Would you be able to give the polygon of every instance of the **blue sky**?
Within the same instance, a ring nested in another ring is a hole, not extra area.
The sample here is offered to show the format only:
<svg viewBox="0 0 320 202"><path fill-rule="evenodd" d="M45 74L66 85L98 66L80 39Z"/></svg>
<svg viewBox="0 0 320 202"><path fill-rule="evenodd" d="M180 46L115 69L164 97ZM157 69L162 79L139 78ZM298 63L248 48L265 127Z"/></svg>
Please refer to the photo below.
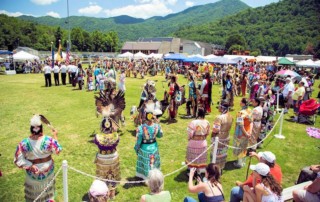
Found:
<svg viewBox="0 0 320 202"><path fill-rule="evenodd" d="M166 16L166 15L179 12L193 6L216 2L219 0L69 0L69 10L70 16L80 16L103 17L110 17L122 15L128 15L134 17L146 19L155 16ZM53 17L62 18L67 16L67 0L0 0L0 13L4 13L10 16L28 15L37 16L35 17L48 15ZM242 0L243 2L252 7L257 7L266 5L274 2L278 2L280 0Z"/></svg>

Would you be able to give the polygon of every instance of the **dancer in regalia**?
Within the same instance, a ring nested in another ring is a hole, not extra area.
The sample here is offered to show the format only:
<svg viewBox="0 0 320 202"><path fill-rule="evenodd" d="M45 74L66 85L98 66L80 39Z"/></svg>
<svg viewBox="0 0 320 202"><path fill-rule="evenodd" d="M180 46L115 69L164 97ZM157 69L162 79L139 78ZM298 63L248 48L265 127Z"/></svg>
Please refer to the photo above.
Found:
<svg viewBox="0 0 320 202"><path fill-rule="evenodd" d="M218 136L220 142L224 144L218 144L218 148L216 156L216 164L218 164L221 170L223 170L225 166L227 155L228 147L230 139L230 131L232 126L233 120L233 119L229 112L229 104L226 102L222 102L219 107L219 111L221 114L216 117L213 124L212 137L212 143L214 140L214 138Z"/></svg>
<svg viewBox="0 0 320 202"><path fill-rule="evenodd" d="M197 107L198 98L197 95L196 83L194 74L192 70L189 70L188 73L189 85L188 83L189 89L189 97L186 105L187 111L187 116L190 117L194 118L196 117Z"/></svg>
<svg viewBox="0 0 320 202"><path fill-rule="evenodd" d="M187 149L186 162L188 165L188 169L192 168L194 167L199 169L199 171L204 173L205 169L207 165L207 152L204 151L207 149L207 143L206 138L209 134L210 130L210 123L206 120L205 119L205 109L201 107L202 108L198 108L198 119L194 120L190 122L187 129L188 137L188 144ZM201 155L200 157L198 156ZM195 161L193 160L196 159Z"/></svg>
<svg viewBox="0 0 320 202"><path fill-rule="evenodd" d="M145 113L146 118L146 122L140 125L137 129L136 139L136 143L134 149L136 151L137 157L136 172L136 176L145 179L147 179L150 170L154 168L160 169L160 157L158 149L158 144L156 139L162 137L163 133L160 125L154 122L156 116L154 115L155 103L147 103L145 107L146 115Z"/></svg>
<svg viewBox="0 0 320 202"><path fill-rule="evenodd" d="M125 101L123 92L119 91L117 95L113 98L106 96L101 92L100 97L96 96L96 103L97 111L104 117L101 124L101 132L104 134L96 134L94 142L99 147L99 152L97 153L95 162L97 167L96 174L100 178L116 181L120 181L120 175L119 156L117 150L117 146L119 142L119 136L117 132L119 126L117 121L120 119L121 113L125 108ZM112 182L107 182L109 190L109 198L112 199L115 197L116 183Z"/></svg>
<svg viewBox="0 0 320 202"><path fill-rule="evenodd" d="M248 100L245 98L243 98L240 103L240 105L242 109L237 115L236 125L234 137L234 147L238 147L233 150L233 154L237 157L238 160L234 164L235 167L240 168L244 166L247 149L248 144L251 137L253 124L252 121L252 116L251 111L248 107Z"/></svg>
<svg viewBox="0 0 320 202"><path fill-rule="evenodd" d="M27 138L21 141L17 147L15 154L14 162L18 167L26 170L25 187L24 191L25 193L25 199L27 202L35 200L42 192L54 178L54 163L51 155L54 153L59 154L62 149L60 145L57 140L57 130L53 129L52 130L53 137L48 136L43 134L43 128L40 116L38 115L34 115L31 120L31 125L30 129L31 135ZM55 189L54 185L54 181L40 197L37 201L45 201L54 200Z"/></svg>

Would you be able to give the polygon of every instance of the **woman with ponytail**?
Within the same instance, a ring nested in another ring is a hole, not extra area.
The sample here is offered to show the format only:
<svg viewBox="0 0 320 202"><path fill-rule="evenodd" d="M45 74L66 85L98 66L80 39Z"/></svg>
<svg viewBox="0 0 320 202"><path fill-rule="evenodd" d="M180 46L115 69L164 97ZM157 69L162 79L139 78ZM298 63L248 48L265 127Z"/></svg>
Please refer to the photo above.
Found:
<svg viewBox="0 0 320 202"><path fill-rule="evenodd" d="M244 195L243 200L245 202L281 202L283 201L281 196L282 190L280 183L276 181L272 175L270 174L270 170L269 166L264 163L259 163L256 165L252 165L251 164L250 169L254 171L253 177L254 185L252 190L248 185L247 187L247 185L243 187L244 191ZM260 181L260 183L256 184L254 183L257 182Z"/></svg>
<svg viewBox="0 0 320 202"><path fill-rule="evenodd" d="M189 192L194 193L198 193L198 196L199 202L219 202L224 201L224 196L222 188L222 186L219 180L220 178L220 167L212 163L211 163L207 165L205 175L204 182L201 181L200 177L197 177L198 184L197 185L193 185L193 178L196 171L196 168L192 168L190 172L189 178L188 187ZM196 200L190 197L186 197L183 202L196 202Z"/></svg>

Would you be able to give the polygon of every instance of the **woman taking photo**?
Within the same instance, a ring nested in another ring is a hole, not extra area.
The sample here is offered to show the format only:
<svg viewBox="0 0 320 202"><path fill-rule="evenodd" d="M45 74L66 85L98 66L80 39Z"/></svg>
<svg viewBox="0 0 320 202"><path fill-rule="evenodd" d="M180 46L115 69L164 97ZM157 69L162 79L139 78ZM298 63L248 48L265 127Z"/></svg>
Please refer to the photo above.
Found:
<svg viewBox="0 0 320 202"><path fill-rule="evenodd" d="M281 197L282 189L281 185L276 181L270 173L270 169L269 166L264 163L259 163L256 165L252 165L251 164L250 169L254 171L253 174L253 187L255 188L251 189L248 185L243 186L244 192L243 202L281 202L283 201ZM257 184L254 183L257 182L261 182Z"/></svg>
<svg viewBox="0 0 320 202"><path fill-rule="evenodd" d="M196 168L192 168L190 172L189 178L188 187L189 192L194 193L198 193L198 196L199 202L219 202L224 201L224 196L222 188L222 186L219 180L220 176L220 168L216 165L212 163L210 163L206 168L205 177L207 180L206 182L202 182L200 178L201 177L197 177L198 184L197 185L193 185L193 178L196 171ZM196 200L190 197L186 197L183 202L196 202Z"/></svg>

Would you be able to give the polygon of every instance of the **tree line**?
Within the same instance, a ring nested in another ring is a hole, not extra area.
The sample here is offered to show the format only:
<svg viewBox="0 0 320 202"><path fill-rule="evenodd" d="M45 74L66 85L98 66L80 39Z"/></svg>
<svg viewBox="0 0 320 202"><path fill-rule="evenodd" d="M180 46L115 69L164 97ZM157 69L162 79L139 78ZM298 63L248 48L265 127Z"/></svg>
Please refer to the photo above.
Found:
<svg viewBox="0 0 320 202"><path fill-rule="evenodd" d="M37 50L50 51L51 49L51 42L53 42L53 48L57 49L59 46L59 39L62 46L66 49L69 36L68 31L58 27L46 26L12 17L2 14L0 14L0 49L7 49L7 47L11 45L15 48L19 46L24 46L33 48ZM119 38L117 32L113 31L103 32L95 30L96 31L90 32L86 31L79 27L75 27L71 29L70 37L72 46L71 49L73 51L82 51L105 52L114 52L119 50L120 43Z"/></svg>

